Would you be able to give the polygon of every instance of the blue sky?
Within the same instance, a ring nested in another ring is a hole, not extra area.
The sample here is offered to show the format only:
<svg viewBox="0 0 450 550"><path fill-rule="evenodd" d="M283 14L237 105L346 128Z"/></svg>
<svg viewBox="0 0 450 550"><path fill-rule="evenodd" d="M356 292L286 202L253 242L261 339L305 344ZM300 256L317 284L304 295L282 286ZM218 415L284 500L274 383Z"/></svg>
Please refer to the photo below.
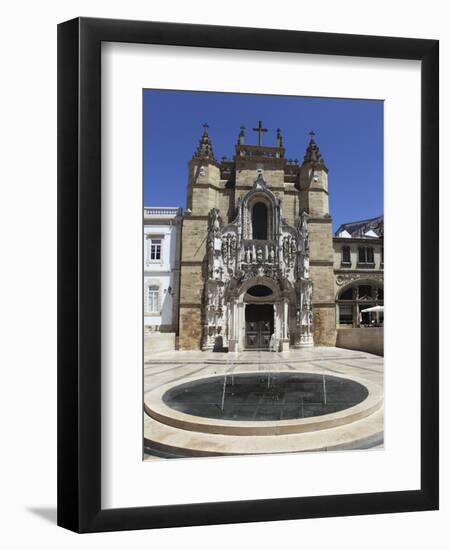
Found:
<svg viewBox="0 0 450 550"><path fill-rule="evenodd" d="M215 155L218 160L223 156L232 158L240 126L246 126L246 143L257 143L257 134L251 130L262 120L263 126L269 130L263 137L263 144L275 145L276 129L281 128L287 158L297 159L301 162L309 140L309 132L314 129L315 137L329 171L330 210L334 231L342 223L378 216L383 213L383 101L240 94L154 90L144 90L144 205L149 206L186 206L187 164L193 154L203 130L203 123L208 122Z"/></svg>

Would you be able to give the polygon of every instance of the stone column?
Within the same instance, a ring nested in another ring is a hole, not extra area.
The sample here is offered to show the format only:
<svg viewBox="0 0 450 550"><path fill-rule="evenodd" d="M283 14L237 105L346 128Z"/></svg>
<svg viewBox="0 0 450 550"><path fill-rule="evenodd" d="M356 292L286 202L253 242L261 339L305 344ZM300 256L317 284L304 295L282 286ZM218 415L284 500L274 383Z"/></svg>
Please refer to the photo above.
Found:
<svg viewBox="0 0 450 550"><path fill-rule="evenodd" d="M230 325L231 331L229 343L229 352L235 352L239 351L239 336L237 326L238 328L238 302L236 298L233 298L231 302L231 320Z"/></svg>
<svg viewBox="0 0 450 550"><path fill-rule="evenodd" d="M282 338L281 342L280 351L289 351L289 335L288 331L289 315L288 316L289 308L288 299L284 297L283 301L282 334Z"/></svg>

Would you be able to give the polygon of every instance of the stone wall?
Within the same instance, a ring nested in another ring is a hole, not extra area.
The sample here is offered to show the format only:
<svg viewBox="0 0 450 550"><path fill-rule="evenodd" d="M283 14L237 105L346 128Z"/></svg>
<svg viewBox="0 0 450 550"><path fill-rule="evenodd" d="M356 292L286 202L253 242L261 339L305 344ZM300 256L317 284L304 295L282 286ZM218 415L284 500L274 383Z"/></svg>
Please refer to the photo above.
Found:
<svg viewBox="0 0 450 550"><path fill-rule="evenodd" d="M313 304L313 320L314 342L315 345L328 346L336 346L336 316L334 303L328 306L320 306L316 304Z"/></svg>
<svg viewBox="0 0 450 550"><path fill-rule="evenodd" d="M164 332L154 331L152 332L146 332L144 335L144 352L146 356L156 353L175 350L175 332Z"/></svg>
<svg viewBox="0 0 450 550"><path fill-rule="evenodd" d="M313 283L313 304L314 326L314 341L315 345L335 346L336 337L336 320L335 293L334 289L335 281L333 265L332 231L331 218L322 218L320 219L311 219L308 225L310 249L310 276Z"/></svg>
<svg viewBox="0 0 450 550"><path fill-rule="evenodd" d="M382 356L384 356L384 328L343 328L337 330L337 337L336 346L343 348L367 352Z"/></svg>
<svg viewBox="0 0 450 550"><path fill-rule="evenodd" d="M201 307L187 306L180 306L180 325L179 348L181 350L201 350L202 332L202 320Z"/></svg>

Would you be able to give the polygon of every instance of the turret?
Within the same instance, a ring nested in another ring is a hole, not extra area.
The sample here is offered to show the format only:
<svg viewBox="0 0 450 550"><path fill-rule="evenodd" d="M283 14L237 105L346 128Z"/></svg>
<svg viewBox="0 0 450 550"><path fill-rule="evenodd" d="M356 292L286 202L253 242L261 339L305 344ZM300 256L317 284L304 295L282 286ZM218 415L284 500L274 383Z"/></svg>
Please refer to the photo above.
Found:
<svg viewBox="0 0 450 550"><path fill-rule="evenodd" d="M299 183L300 191L300 200L306 210L310 216L320 218L329 216L328 181L328 171L318 146L314 139L314 132L311 130L309 143L305 153L303 162L300 171L300 179Z"/></svg>
<svg viewBox="0 0 450 550"><path fill-rule="evenodd" d="M314 341L326 345L335 345L336 337L333 258L332 233L332 222L329 212L328 185L328 170L314 137L315 133L311 131L309 141L300 170L300 200L302 207L309 214L308 223L310 250L310 275L313 282L313 295Z"/></svg>
<svg viewBox="0 0 450 550"><path fill-rule="evenodd" d="M212 142L208 132L209 128L208 124L204 123L203 128L203 132L196 150L189 164L189 169L187 199L187 208L194 213L207 215L209 209L215 206L215 194L208 193L209 185L220 186L220 164L216 160L214 155ZM199 196L203 194L203 198Z"/></svg>

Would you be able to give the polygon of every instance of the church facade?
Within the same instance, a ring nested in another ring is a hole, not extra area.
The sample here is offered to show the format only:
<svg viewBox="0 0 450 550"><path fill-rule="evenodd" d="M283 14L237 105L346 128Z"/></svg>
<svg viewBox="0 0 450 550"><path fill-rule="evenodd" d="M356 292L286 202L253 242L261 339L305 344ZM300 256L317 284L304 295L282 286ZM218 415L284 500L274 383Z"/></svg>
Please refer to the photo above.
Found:
<svg viewBox="0 0 450 550"><path fill-rule="evenodd" d="M207 124L189 166L186 211L183 215L180 273L179 320L179 350L212 350L227 349L231 351L266 349L281 351L315 345L336 345L336 298L333 238L328 193L328 171L312 132L302 163L287 159L280 130L277 131L274 145L264 145L262 137L267 131L260 122L257 128L257 143L246 144L245 128L241 127L232 159L222 158L220 162L215 158Z"/></svg>

